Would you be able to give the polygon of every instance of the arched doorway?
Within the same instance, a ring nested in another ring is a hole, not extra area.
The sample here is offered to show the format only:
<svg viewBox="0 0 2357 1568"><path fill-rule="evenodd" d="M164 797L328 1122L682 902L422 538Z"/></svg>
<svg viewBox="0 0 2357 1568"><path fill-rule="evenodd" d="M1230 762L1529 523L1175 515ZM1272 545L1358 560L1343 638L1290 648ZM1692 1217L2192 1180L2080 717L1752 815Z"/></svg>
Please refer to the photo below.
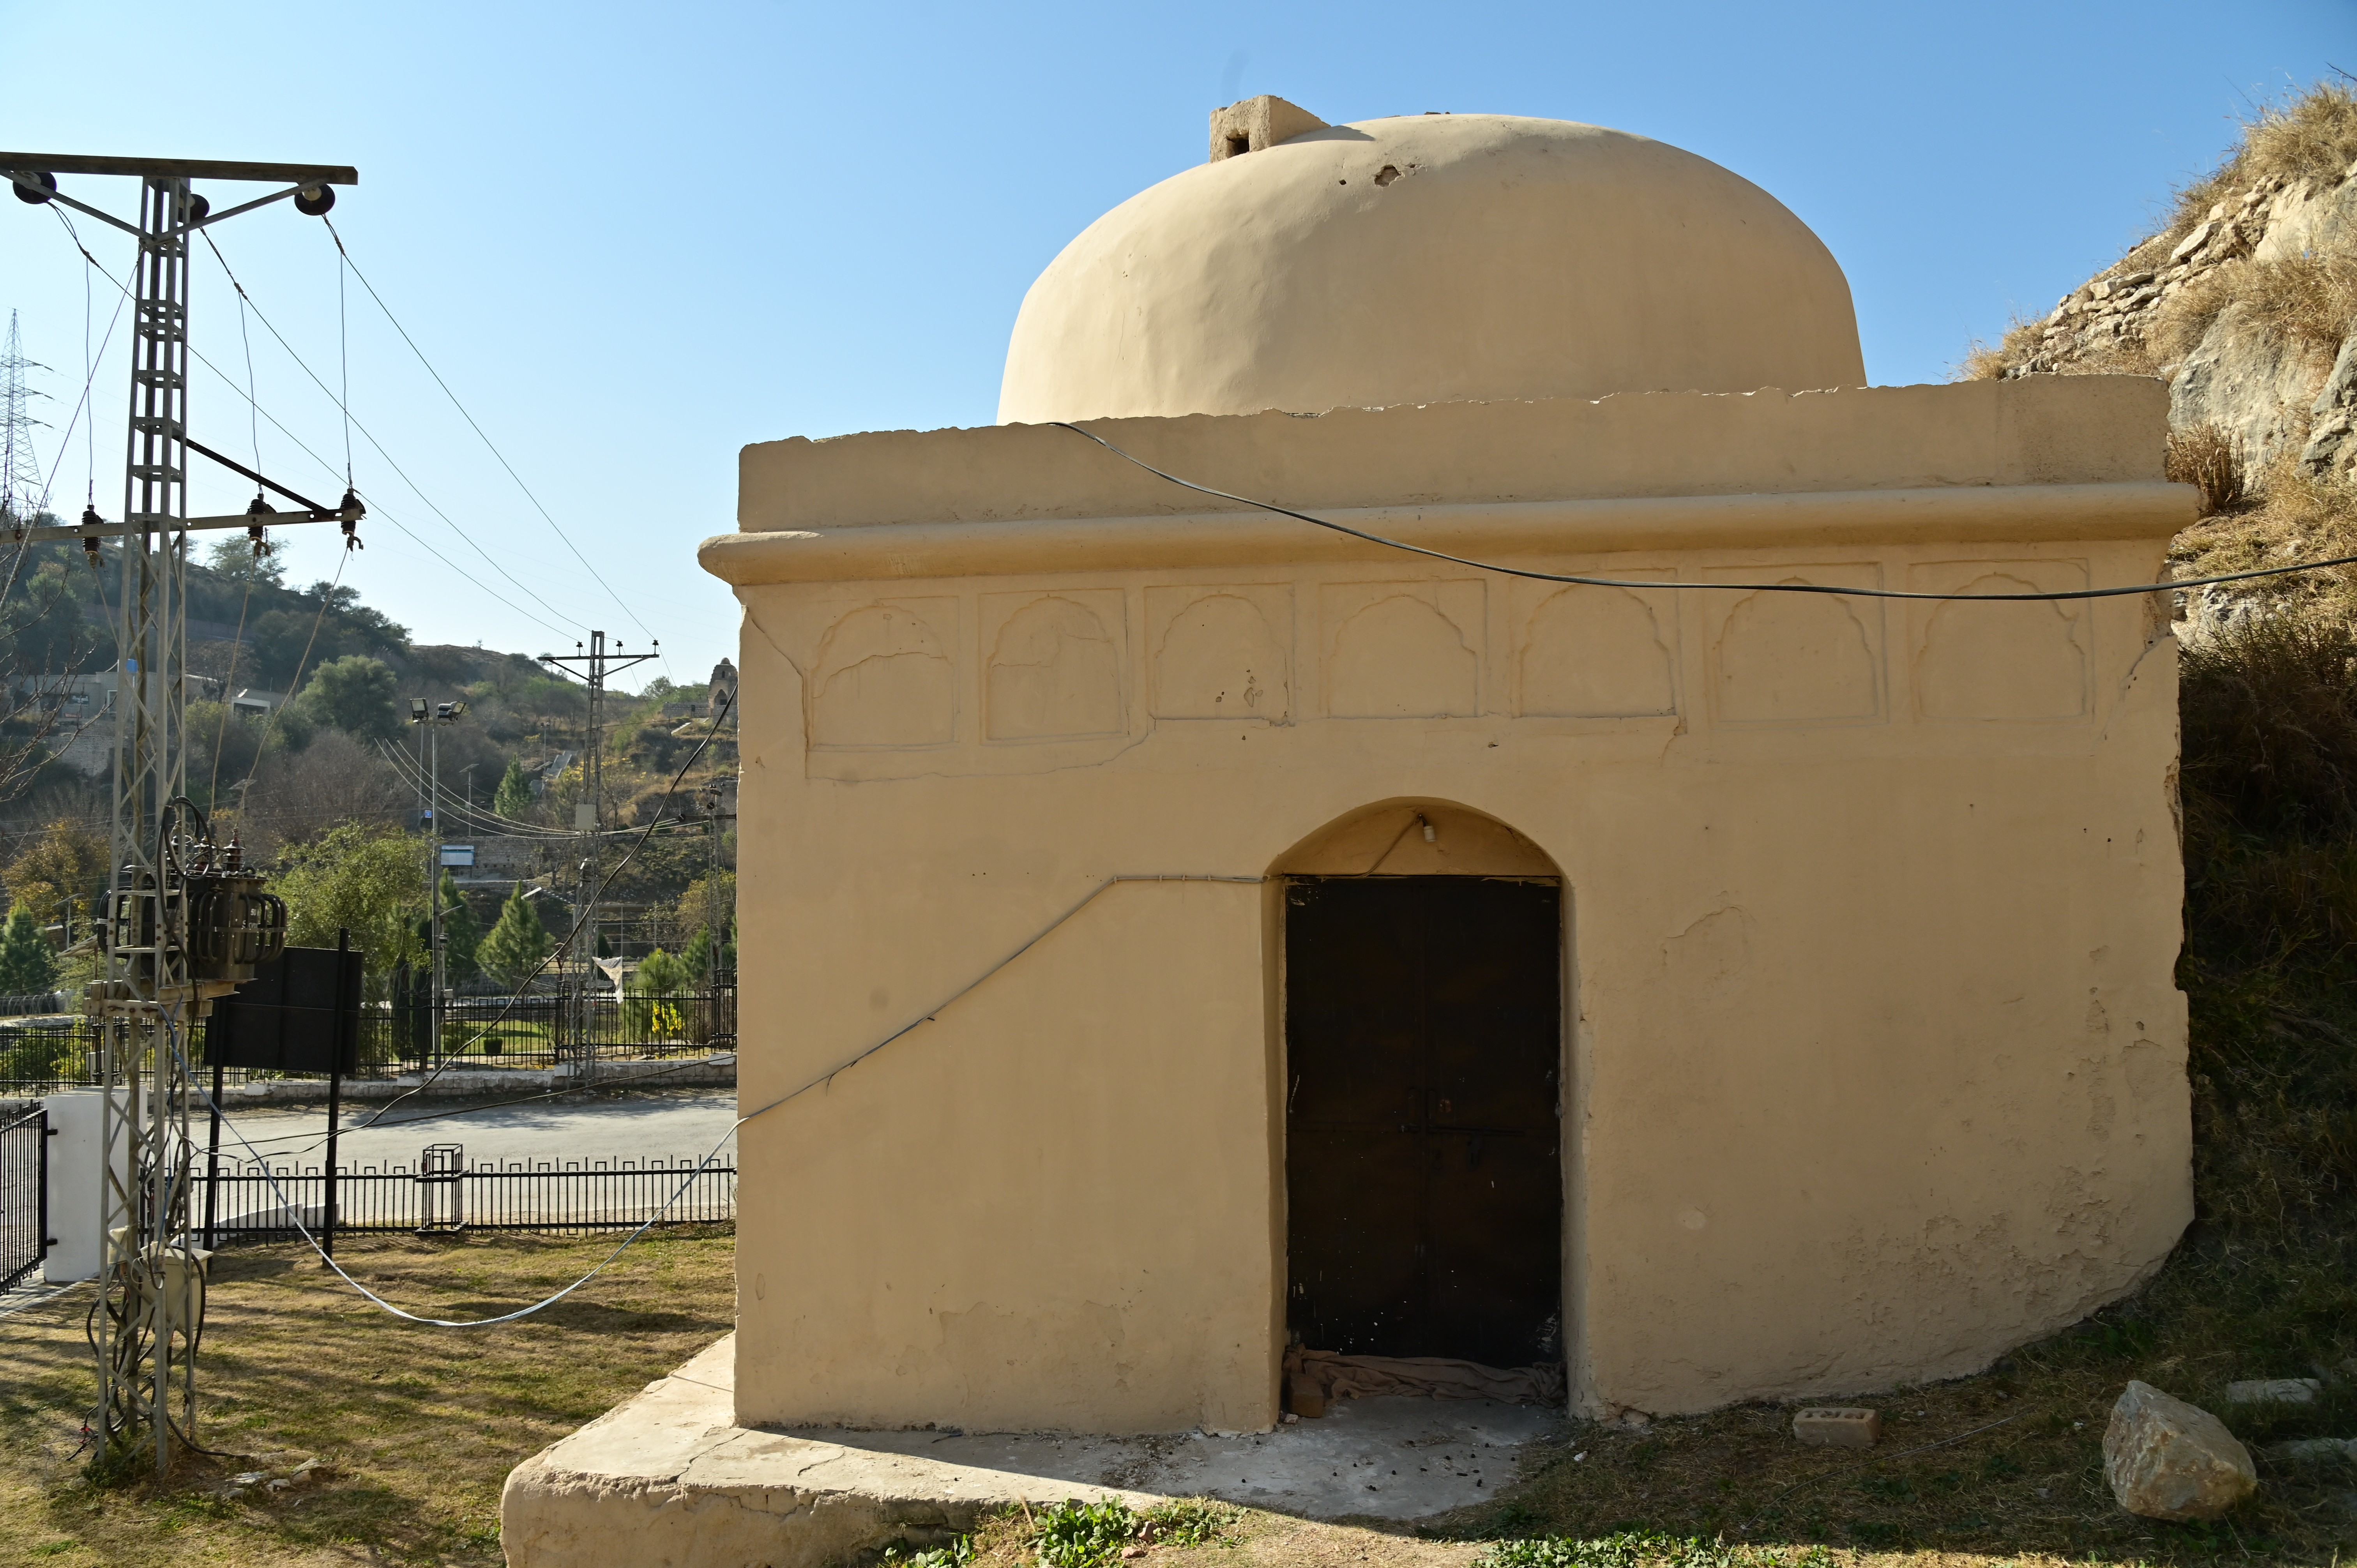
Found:
<svg viewBox="0 0 2357 1568"><path fill-rule="evenodd" d="M1451 1357L1506 1369L1562 1360L1562 1010L1565 917L1561 880L1543 853L1493 819L1439 802L1393 802L1339 822L1282 860L1288 1337L1304 1348L1351 1355Z"/></svg>

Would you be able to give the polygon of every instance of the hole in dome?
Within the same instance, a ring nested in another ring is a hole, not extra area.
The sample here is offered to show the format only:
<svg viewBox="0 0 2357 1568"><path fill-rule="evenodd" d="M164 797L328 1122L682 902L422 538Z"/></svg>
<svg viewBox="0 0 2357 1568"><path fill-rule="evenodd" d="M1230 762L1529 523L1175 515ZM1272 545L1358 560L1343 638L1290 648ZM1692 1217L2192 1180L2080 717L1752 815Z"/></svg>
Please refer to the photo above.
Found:
<svg viewBox="0 0 2357 1568"><path fill-rule="evenodd" d="M1248 135L1230 135L1227 139L1227 153L1230 157L1243 155L1251 150Z"/></svg>
<svg viewBox="0 0 2357 1568"><path fill-rule="evenodd" d="M1374 182L1380 187L1385 187L1401 177L1401 171L1394 166L1385 165L1374 177Z"/></svg>

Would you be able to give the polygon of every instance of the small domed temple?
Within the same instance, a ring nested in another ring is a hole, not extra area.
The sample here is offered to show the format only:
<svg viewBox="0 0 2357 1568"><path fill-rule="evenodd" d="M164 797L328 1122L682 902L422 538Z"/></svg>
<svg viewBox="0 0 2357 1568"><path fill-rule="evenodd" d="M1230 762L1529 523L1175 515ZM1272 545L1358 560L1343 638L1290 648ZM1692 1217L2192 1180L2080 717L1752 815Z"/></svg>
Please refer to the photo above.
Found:
<svg viewBox="0 0 2357 1568"><path fill-rule="evenodd" d="M738 527L701 550L742 603L738 1330L699 1366L740 1429L1249 1434L1276 1427L1319 1366L1439 1358L1598 1418L1858 1393L1968 1372L2138 1286L2192 1215L2169 597L2008 598L2154 582L2195 498L2162 478L2168 394L2149 379L2090 377L1867 388L1847 281L1824 244L1770 194L1695 154L1598 126L1469 113L1332 124L1267 97L1214 113L1210 158L1123 203L1071 241L1021 304L995 426L776 441L743 451ZM569 1497L545 1455L510 1483L511 1533Z"/></svg>

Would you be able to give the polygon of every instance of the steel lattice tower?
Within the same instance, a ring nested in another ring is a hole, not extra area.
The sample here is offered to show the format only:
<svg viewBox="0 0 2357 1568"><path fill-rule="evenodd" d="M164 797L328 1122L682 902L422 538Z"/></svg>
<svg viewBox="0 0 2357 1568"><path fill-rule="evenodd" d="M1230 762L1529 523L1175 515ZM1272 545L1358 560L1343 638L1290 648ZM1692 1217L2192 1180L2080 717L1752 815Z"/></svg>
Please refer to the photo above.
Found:
<svg viewBox="0 0 2357 1568"><path fill-rule="evenodd" d="M48 368L26 358L21 351L17 313L12 310L4 350L0 349L0 527L30 521L40 510L43 483L30 432L42 424L29 416L27 403L30 397L45 395L29 391L26 381L26 370Z"/></svg>
<svg viewBox="0 0 2357 1568"><path fill-rule="evenodd" d="M91 1329L100 1382L95 1436L103 1447L150 1445L156 1475L167 1471L177 1444L194 1442L196 1347L202 1317L204 1254L189 1233L193 1025L254 971L226 959L224 943L245 940L247 908L192 902L192 886L214 875L213 854L181 797L185 757L186 575L191 530L254 526L253 517L189 517L186 465L199 454L303 504L300 514L268 513L277 522L339 521L348 533L365 511L349 491L341 509L327 510L192 441L187 426L189 247L197 229L286 199L313 217L332 206L330 185L358 183L350 168L0 152L0 176L30 205L62 204L131 237L138 246L131 305L131 379L123 518L111 525L91 510L78 526L17 526L20 540L78 539L97 564L100 540L119 540L112 822L112 883L98 923L104 969L85 1000L101 1023L101 1209L104 1265ZM57 172L138 177L139 219L133 224L59 190ZM217 214L189 185L192 178L291 184ZM21 431L12 423L8 460L12 497ZM11 328L12 387L21 385L22 362Z"/></svg>

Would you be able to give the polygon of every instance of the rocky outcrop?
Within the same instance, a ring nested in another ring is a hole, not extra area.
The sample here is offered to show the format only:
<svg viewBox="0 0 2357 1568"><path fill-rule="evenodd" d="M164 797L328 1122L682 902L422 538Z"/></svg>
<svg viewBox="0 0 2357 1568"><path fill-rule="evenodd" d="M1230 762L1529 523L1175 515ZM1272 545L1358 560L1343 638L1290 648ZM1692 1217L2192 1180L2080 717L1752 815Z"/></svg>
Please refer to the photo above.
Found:
<svg viewBox="0 0 2357 1568"><path fill-rule="evenodd" d="M2222 311L2171 377L2170 427L2181 431L2210 424L2232 438L2246 469L2263 469L2285 450L2303 450L2310 436L2310 411L2316 398L2319 367L2306 348L2267 329L2251 305L2238 301Z"/></svg>
<svg viewBox="0 0 2357 1568"><path fill-rule="evenodd" d="M2352 333L2329 371L2323 357L2266 328L2247 303L2233 303L2216 316L2197 344L2172 363L2155 352L2161 316L2191 287L2223 284L2219 269L2252 263L2282 263L2335 254L2357 254L2357 164L2334 179L2264 179L2211 208L2203 220L2179 237L2150 240L2065 298L2037 327L2034 348L2003 375L2149 370L2170 379L2173 429L2213 425L2233 438L2244 467L2255 472L2289 452L2311 473L2350 475L2357 467L2357 333Z"/></svg>
<svg viewBox="0 0 2357 1568"><path fill-rule="evenodd" d="M2308 441L2300 455L2300 466L2311 475L2357 480L2357 332L2343 342L2323 387L2311 407Z"/></svg>
<svg viewBox="0 0 2357 1568"><path fill-rule="evenodd" d="M2122 1508L2142 1517L2180 1521L2220 1518L2256 1489L2255 1470L2248 1452L2213 1415L2142 1382L2131 1380L2115 1405L2103 1442L2106 1478Z"/></svg>

